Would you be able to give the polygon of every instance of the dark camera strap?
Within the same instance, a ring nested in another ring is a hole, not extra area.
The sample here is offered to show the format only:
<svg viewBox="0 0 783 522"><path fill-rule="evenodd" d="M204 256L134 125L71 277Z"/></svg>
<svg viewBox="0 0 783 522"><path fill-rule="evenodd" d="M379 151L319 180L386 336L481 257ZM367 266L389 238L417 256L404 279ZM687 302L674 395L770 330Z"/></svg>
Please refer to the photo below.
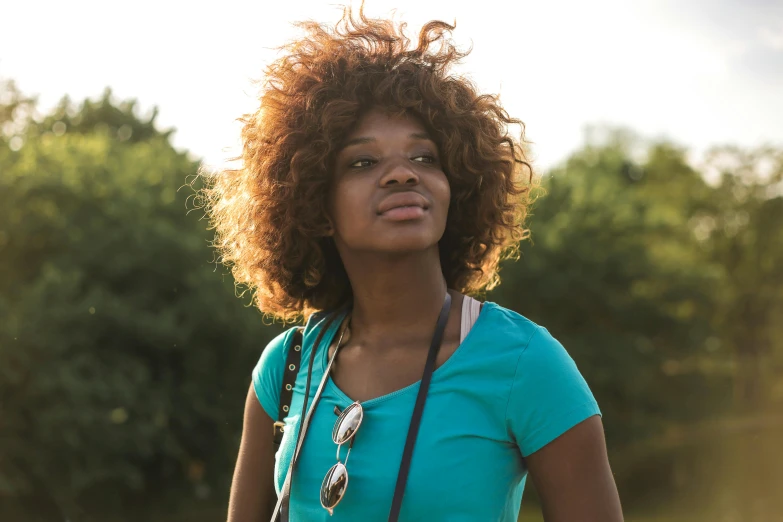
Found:
<svg viewBox="0 0 783 522"><path fill-rule="evenodd" d="M277 420L274 425L274 448L276 453L282 441L284 433L285 419L289 412L292 400L293 392L301 363L301 359L303 338L303 328L297 327L295 329L288 347L288 351L284 370L280 395Z"/></svg>
<svg viewBox="0 0 783 522"><path fill-rule="evenodd" d="M433 374L438 353L442 342L451 304L451 297L447 292L437 323L435 332L431 342L420 386L415 403L401 462L388 522L397 522L401 508L414 448L418 433L430 383Z"/></svg>

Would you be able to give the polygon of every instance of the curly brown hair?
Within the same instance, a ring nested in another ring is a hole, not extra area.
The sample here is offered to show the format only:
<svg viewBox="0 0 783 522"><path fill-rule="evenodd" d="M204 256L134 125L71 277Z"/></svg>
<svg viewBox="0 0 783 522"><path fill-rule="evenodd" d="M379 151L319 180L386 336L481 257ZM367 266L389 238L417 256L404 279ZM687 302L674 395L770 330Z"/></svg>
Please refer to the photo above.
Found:
<svg viewBox="0 0 783 522"><path fill-rule="evenodd" d="M242 117L242 168L209 173L204 195L207 211L217 235L214 243L238 284L249 286L257 306L264 312L287 322L316 311L335 309L352 297L350 284L329 232L327 202L334 159L343 141L363 114L375 106L419 118L437 145L452 192L445 233L439 244L442 268L448 287L473 295L497 286L499 261L517 253L518 243L529 234L524 225L535 177L524 152L524 123L508 115L494 95L481 95L468 79L450 74L450 67L470 53L458 50L448 36L455 26L433 20L422 27L416 47L411 46L403 23L367 18L361 9L357 16L345 7L341 20L333 27L310 22L296 24L307 34L281 48L282 56L267 67L257 112ZM521 128L519 140L509 134L511 124Z"/></svg>

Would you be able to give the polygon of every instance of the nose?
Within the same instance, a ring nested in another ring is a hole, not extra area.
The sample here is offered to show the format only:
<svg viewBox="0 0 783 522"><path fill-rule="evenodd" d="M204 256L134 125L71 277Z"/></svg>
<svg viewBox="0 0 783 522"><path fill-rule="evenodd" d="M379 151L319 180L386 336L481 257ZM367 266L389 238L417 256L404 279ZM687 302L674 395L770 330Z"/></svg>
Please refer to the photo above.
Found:
<svg viewBox="0 0 783 522"><path fill-rule="evenodd" d="M388 187L396 185L417 185L420 181L419 176L410 165L407 164L407 157L406 160L399 161L395 161L383 175L380 180L380 185L383 187Z"/></svg>

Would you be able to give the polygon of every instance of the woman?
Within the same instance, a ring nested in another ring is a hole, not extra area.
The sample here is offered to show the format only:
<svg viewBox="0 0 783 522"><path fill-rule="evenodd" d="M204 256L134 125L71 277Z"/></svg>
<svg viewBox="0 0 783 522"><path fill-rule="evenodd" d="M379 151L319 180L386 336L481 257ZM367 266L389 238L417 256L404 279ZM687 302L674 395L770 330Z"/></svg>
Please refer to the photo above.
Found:
<svg viewBox="0 0 783 522"><path fill-rule="evenodd" d="M243 434L230 497L229 522L266 521L277 508L291 521L387 520L395 509L401 521L517 520L527 474L534 480L547 522L620 521L623 515L607 458L599 408L571 358L547 330L492 302L480 303L471 297L498 284L498 264L528 234L524 226L533 178L519 141L508 134L507 126L522 123L508 116L493 96L479 95L469 81L449 75L449 67L464 56L445 36L453 27L437 21L424 26L415 49L392 22L352 16L349 9L335 28L305 23L306 37L285 47L282 57L269 67L258 111L244 120L243 169L217 174L207 195L220 249L238 281L251 287L260 310L284 320L307 317L290 407L280 402L289 354L297 331L287 330L266 347L254 372L246 403ZM281 446L276 453L272 430L281 407L286 409ZM434 372L425 372L428 356L434 361Z"/></svg>

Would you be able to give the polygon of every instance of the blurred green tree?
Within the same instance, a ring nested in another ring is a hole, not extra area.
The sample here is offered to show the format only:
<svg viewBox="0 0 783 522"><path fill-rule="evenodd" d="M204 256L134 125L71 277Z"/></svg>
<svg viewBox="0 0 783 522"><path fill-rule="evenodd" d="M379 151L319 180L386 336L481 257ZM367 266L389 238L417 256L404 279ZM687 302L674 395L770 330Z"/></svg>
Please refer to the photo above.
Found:
<svg viewBox="0 0 783 522"><path fill-rule="evenodd" d="M636 505L646 500L660 505L662 494L689 500L714 498L717 492L734 487L731 510L773 499L769 489L783 483L783 475L774 471L781 459L771 458L762 440L782 435L780 419L748 414L783 407L781 323L774 314L782 309L783 224L781 151L769 147L753 150L723 147L712 152L703 173L689 166L683 150L666 142L647 144L626 130L609 130L599 142L590 142L545 176L543 186L547 194L534 205L531 242L522 246L521 261L505 265L502 285L490 296L548 327L565 345L587 378L602 407L613 464L624 499ZM738 454L738 444L747 446L738 458L728 463L719 453ZM726 481L726 468L736 473L736 480ZM769 510L768 506L747 514L751 518ZM723 443L734 435L730 451Z"/></svg>
<svg viewBox="0 0 783 522"><path fill-rule="evenodd" d="M770 403L782 399L777 391L783 360L780 313L783 308L783 151L767 146L751 149L725 146L713 149L708 155L706 170L719 179L708 208L697 216L699 230L713 259L724 268L726 282L719 295L721 304L715 327L720 336L734 351L738 371L735 380L735 407L744 412L763 411Z"/></svg>
<svg viewBox="0 0 783 522"><path fill-rule="evenodd" d="M252 366L274 330L263 326L261 314L236 299L230 277L220 277L207 244L212 235L197 212L186 214L186 197L194 195L197 164L171 146L168 132L157 132L153 119L138 120L133 102L114 103L107 95L98 103L86 102L78 109L65 99L51 115L35 119L32 102L7 83L1 112L7 132L0 136L0 396L2 400L0 439L0 505L12 498L34 498L37 508L47 503L72 520L80 520L78 506L99 502L111 510L134 494L152 495L188 488L204 497L216 488L222 499L236 453L242 408ZM131 127L130 138L123 138L123 126Z"/></svg>
<svg viewBox="0 0 783 522"><path fill-rule="evenodd" d="M717 460L723 470L730 470L716 496L722 509L734 511L740 520L772 520L771 515L783 513L783 499L778 495L783 485L783 454L779 449L783 434L783 280L783 151L767 145L746 150L731 146L714 148L708 155L704 172L716 181L709 208L695 218L699 234L712 259L723 268L723 284L719 287L717 312L714 318L715 336L734 357L734 395L730 403L732 414L722 422L723 445Z"/></svg>
<svg viewBox="0 0 783 522"><path fill-rule="evenodd" d="M536 203L532 220L532 241L521 248L522 261L504 267L504 281L493 296L548 327L563 342L591 379L592 388L605 405L610 442L624 442L658 430L667 422L693 418L714 410L704 408L712 396L692 377L701 373L695 359L706 353L716 284L720 279L720 271L703 252L689 224L690 218L708 202L709 189L702 177L685 162L683 152L668 144L650 146L644 163L634 163L630 158L634 140L628 133L618 132L602 145L588 145L570 157L564 165L547 174L543 186L547 194ZM675 411L669 407L673 393L688 398Z"/></svg>
<svg viewBox="0 0 783 522"><path fill-rule="evenodd" d="M730 390L730 369L711 343L716 290L722 276L721 268L703 252L690 221L709 202L710 190L703 177L686 163L683 151L667 143L647 145L627 131L615 130L598 143L589 143L544 177L543 187L547 194L535 203L531 221L532 241L522 246L521 260L503 267L503 283L491 296L548 328L566 346L587 378L602 408L608 443L620 460L613 462L626 497L644 490L644 484L632 484L641 466L648 464L656 445L639 441L656 441L668 431L720 412ZM621 454L621 448L634 447L633 452Z"/></svg>

